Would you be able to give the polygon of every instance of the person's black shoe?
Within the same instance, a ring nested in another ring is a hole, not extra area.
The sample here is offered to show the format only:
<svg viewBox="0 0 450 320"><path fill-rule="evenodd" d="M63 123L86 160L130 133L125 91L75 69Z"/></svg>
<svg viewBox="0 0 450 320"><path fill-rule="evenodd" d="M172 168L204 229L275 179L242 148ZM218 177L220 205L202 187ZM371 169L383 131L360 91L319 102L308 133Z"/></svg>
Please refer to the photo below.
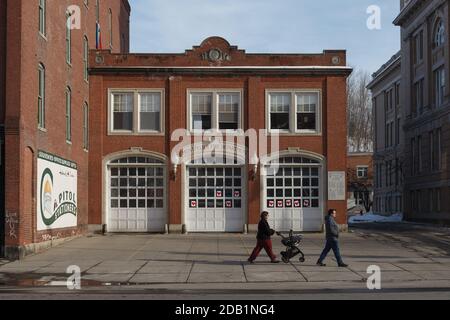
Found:
<svg viewBox="0 0 450 320"><path fill-rule="evenodd" d="M344 263L342 263L338 265L339 267L344 268L348 267L348 265Z"/></svg>
<svg viewBox="0 0 450 320"><path fill-rule="evenodd" d="M317 262L317 266L324 267L326 267L326 264L319 262Z"/></svg>
<svg viewBox="0 0 450 320"><path fill-rule="evenodd" d="M254 260L249 259L247 260L250 264L254 264Z"/></svg>

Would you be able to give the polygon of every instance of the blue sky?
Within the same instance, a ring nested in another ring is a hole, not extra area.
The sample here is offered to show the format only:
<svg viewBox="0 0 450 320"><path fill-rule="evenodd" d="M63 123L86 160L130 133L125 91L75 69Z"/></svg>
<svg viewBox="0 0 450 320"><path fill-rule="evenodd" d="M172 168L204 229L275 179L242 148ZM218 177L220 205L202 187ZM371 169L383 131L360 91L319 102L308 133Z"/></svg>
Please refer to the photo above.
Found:
<svg viewBox="0 0 450 320"><path fill-rule="evenodd" d="M132 7L131 26L131 52L179 53L201 43L208 36L220 36L250 53L301 53L320 52L324 49L348 49L348 64L356 68L363 69L373 72L400 49L400 30L391 23L399 12L399 0L129 0ZM366 11L371 4L381 7L381 30L369 30L365 24L369 16Z"/></svg>

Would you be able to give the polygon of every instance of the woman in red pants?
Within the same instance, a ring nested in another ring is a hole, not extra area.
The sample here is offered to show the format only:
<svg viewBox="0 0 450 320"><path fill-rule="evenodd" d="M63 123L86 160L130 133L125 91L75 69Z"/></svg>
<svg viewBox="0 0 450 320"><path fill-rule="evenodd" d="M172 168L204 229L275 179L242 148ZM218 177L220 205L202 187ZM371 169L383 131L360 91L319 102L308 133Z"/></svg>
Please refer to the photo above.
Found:
<svg viewBox="0 0 450 320"><path fill-rule="evenodd" d="M248 262L253 263L258 256L262 249L264 248L270 258L272 263L279 263L272 249L272 245L271 236L276 232L271 229L268 223L268 219L269 213L265 211L261 215L261 220L259 223L258 227L257 240L257 244L252 254L248 260Z"/></svg>

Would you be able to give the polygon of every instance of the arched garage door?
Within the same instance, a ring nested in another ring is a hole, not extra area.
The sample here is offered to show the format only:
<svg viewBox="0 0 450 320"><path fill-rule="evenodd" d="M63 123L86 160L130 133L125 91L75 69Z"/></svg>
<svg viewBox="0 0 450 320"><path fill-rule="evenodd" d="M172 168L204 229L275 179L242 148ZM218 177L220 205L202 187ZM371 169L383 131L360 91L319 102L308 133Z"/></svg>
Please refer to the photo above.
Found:
<svg viewBox="0 0 450 320"><path fill-rule="evenodd" d="M137 157L132 156L118 159L111 161L108 165L108 223L107 228L108 232L163 232L167 223L166 198L166 169L163 161L149 157Z"/></svg>
<svg viewBox="0 0 450 320"><path fill-rule="evenodd" d="M242 232L244 228L244 214L246 202L246 197L244 173L245 172L243 164L238 164L237 160L229 160L225 161L193 161L187 168L187 181L186 186L187 190L186 219L186 227L188 232Z"/></svg>
<svg viewBox="0 0 450 320"><path fill-rule="evenodd" d="M273 160L267 163L264 167L264 189L263 206L270 214L270 223L277 231L287 231L291 230L298 231L321 231L323 223L323 198L322 166L320 161L301 156L284 156Z"/></svg>

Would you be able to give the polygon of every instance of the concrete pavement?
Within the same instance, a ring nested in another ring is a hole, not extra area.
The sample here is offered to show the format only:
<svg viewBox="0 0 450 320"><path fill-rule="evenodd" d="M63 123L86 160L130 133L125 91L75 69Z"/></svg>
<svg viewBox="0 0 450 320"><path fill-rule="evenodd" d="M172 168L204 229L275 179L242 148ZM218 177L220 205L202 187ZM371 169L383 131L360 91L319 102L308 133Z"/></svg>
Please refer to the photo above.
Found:
<svg viewBox="0 0 450 320"><path fill-rule="evenodd" d="M445 297L442 292L450 293L450 257L440 250L431 254L429 250L423 251L418 248L408 248L400 241L388 241L369 232L357 230L357 233L344 234L341 240L342 252L346 262L351 265L347 268L338 268L332 256L327 259L328 267L318 268L315 263L323 245L323 234L306 234L302 247L308 260L304 263L294 260L289 264L271 264L264 252L253 266L246 261L255 244L255 235L225 234L155 235L111 235L77 239L40 254L29 257L22 261L9 263L0 266L0 293L30 288L45 290L56 289L67 280L67 266L75 265L80 267L82 274L82 288L86 290L125 287L137 290L162 289L175 291L180 290L243 290L247 289L271 291L308 290L366 290L367 266L377 265L381 268L383 288L423 288L440 288L440 297ZM274 237L275 252L280 252L283 248L278 238Z"/></svg>

